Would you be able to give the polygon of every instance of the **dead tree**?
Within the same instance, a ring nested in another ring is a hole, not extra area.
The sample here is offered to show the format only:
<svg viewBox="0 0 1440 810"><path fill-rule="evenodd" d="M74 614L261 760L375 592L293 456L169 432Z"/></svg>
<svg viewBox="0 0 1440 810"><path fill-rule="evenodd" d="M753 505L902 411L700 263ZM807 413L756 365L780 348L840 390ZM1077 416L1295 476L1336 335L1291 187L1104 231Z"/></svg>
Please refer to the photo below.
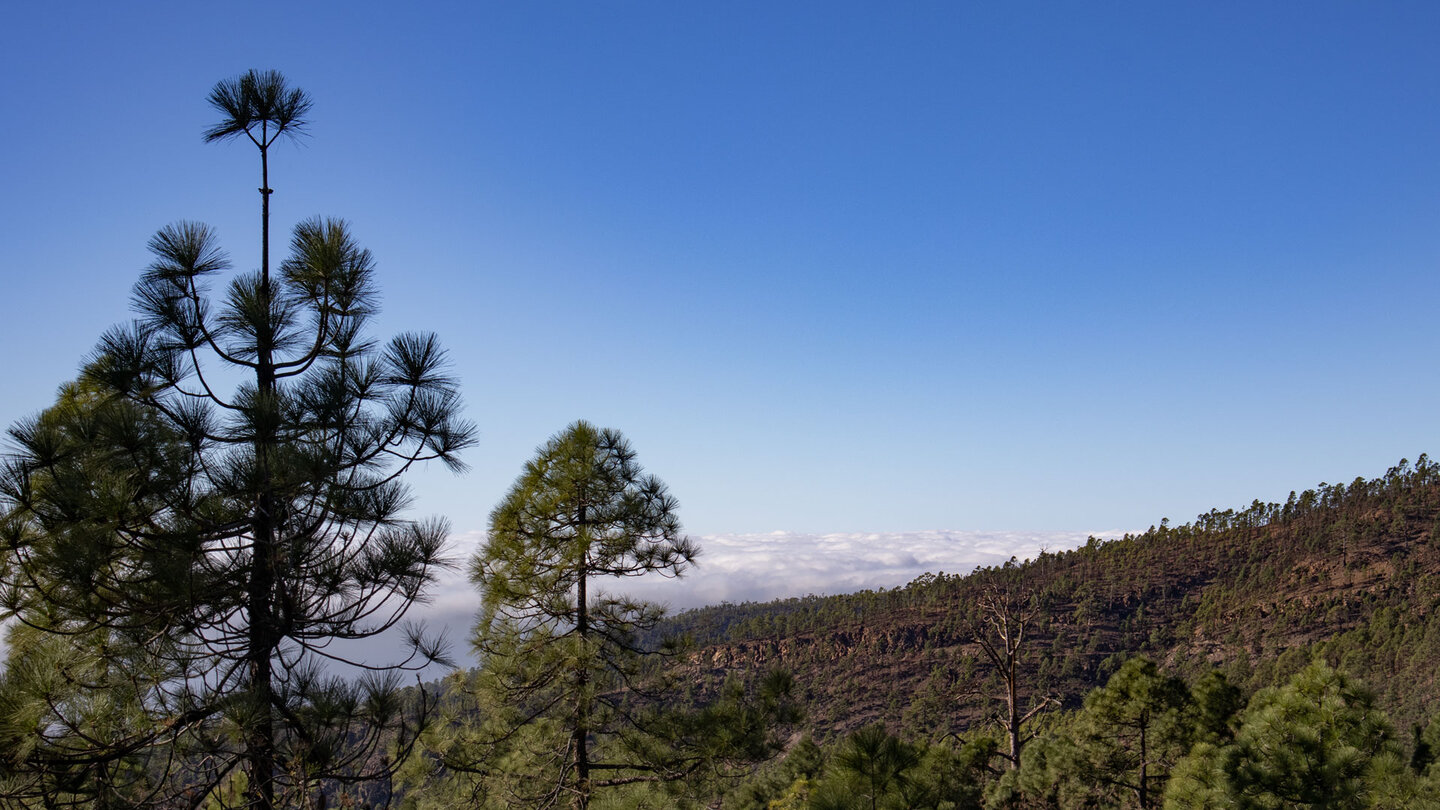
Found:
<svg viewBox="0 0 1440 810"><path fill-rule="evenodd" d="M996 711L991 717L1008 737L1008 749L999 753L1007 762L1010 769L1019 768L1021 749L1035 734L1026 735L1023 730L1027 723L1055 701L1050 695L1033 698L1029 709L1022 709L1020 690L1023 658L1027 636L1039 611L1039 606L1027 590L1012 583L1003 585L991 584L985 587L977 603L977 612L970 623L972 637L1004 681L1004 712Z"/></svg>

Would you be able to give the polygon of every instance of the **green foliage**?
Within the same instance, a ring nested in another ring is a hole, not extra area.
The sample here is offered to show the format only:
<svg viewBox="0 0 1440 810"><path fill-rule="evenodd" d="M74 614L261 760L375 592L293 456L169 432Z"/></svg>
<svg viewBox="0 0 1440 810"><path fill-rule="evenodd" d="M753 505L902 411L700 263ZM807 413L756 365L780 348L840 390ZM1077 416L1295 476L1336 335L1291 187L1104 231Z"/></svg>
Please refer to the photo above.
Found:
<svg viewBox="0 0 1440 810"><path fill-rule="evenodd" d="M818 809L864 807L874 810L902 803L906 787L910 785L909 772L919 764L920 756L917 750L887 732L882 726L870 725L852 733L833 758L832 765L838 776L835 789L820 792L821 798L812 799L811 806Z"/></svg>
<svg viewBox="0 0 1440 810"><path fill-rule="evenodd" d="M484 659L524 657L507 648L497 655L495 645L522 642L526 656L568 643L608 645L610 649L638 652L633 640L638 632L653 628L661 616L656 606L602 593L591 599L587 591L591 578L620 578L644 575L681 576L699 551L680 531L676 502L659 479L643 473L628 442L616 431L599 429L581 420L551 439L538 453L492 515L488 543L471 563L471 578L482 590L482 611L473 641ZM569 657L590 654L577 649L566 652Z"/></svg>
<svg viewBox="0 0 1440 810"><path fill-rule="evenodd" d="M140 550L116 537L116 531L155 522L164 512L171 490L184 484L184 441L168 424L130 401L108 397L95 384L81 381L63 387L54 407L10 429L17 452L9 458L0 485L7 507L1 532L12 552L3 558L4 606L13 620L7 631L7 664L0 688L0 737L8 778L0 789L9 798L125 805L145 801L163 787L153 780L167 749L200 743L190 723L156 724L156 717L194 717L187 689L157 689L185 677L180 640L156 631L185 600L187 566L191 551L181 542ZM136 607L129 591L145 587L150 598Z"/></svg>
<svg viewBox="0 0 1440 810"><path fill-rule="evenodd" d="M1154 663L1141 657L1127 660L1103 688L1089 694L1072 730L1075 749L1073 777L1095 785L1103 803L1115 807L1135 806L1146 808L1157 807L1172 766L1188 751L1196 727L1194 707L1190 691L1182 680L1161 674Z"/></svg>
<svg viewBox="0 0 1440 810"><path fill-rule="evenodd" d="M1404 789L1396 780L1409 778L1387 720L1375 707L1372 694L1351 678L1317 661L1301 671L1286 686L1266 689L1256 694L1243 714L1234 741L1224 745L1203 744L1190 754L1189 760L1177 773L1166 796L1166 806L1176 808L1214 806L1220 803L1241 808L1282 808L1301 807L1362 808L1376 806L1378 799Z"/></svg>
<svg viewBox="0 0 1440 810"><path fill-rule="evenodd" d="M229 267L214 235L204 224L180 223L161 229L148 245L154 258L134 290L135 321L104 334L78 385L65 390L52 410L11 428L12 449L0 474L0 595L6 615L20 623L3 687L5 756L52 802L68 794L122 804L221 802L242 767L247 807L305 806L332 785L383 780L416 734L417 708L398 701L398 673L345 681L321 669L347 663L342 642L374 636L397 624L443 563L444 522L407 519L404 472L431 459L459 468L457 453L474 441L437 340L430 335L401 335L381 347L366 334L378 302L373 259L338 220L310 220L295 227L288 257L275 275L269 271L268 183L264 184L261 271L232 276L219 297L210 288ZM252 73L217 85L211 100L225 117L206 138L246 137L261 150L302 128L310 100L276 73ZM412 630L402 667L419 667L440 657L439 647ZM42 671L51 658L59 659L58 678Z"/></svg>
<svg viewBox="0 0 1440 810"><path fill-rule="evenodd" d="M990 763L995 759L999 741L987 736L979 736L966 740L957 747L941 744L923 745L923 755L919 766L911 775L912 796L918 800L917 807L932 807L936 810L977 810L982 806L983 784L989 773Z"/></svg>
<svg viewBox="0 0 1440 810"><path fill-rule="evenodd" d="M727 802L725 807L786 808L806 807L812 810L874 810L880 808L905 808L911 810L970 810L980 807L982 778L988 763L996 756L996 741L991 738L976 738L958 746L906 742L888 732L880 725L865 726L832 745L828 755L828 765L821 774L814 766L814 756L808 757L812 767L787 770L795 778L787 785L781 780L770 780L769 802L756 795L743 804Z"/></svg>
<svg viewBox="0 0 1440 810"><path fill-rule="evenodd" d="M738 785L728 786L723 797L723 807L727 810L769 810L775 806L803 808L824 767L824 754L811 737L805 735L795 743L782 759L768 763Z"/></svg>
<svg viewBox="0 0 1440 810"><path fill-rule="evenodd" d="M1195 722L1196 740L1216 744L1224 744L1233 738L1237 722L1245 704L1244 693L1230 682L1220 670L1210 670L1202 675L1190 690L1196 713Z"/></svg>
<svg viewBox="0 0 1440 810"><path fill-rule="evenodd" d="M1151 660L1134 657L1122 664L1106 685L1087 694L1082 710L1063 719L1026 749L1019 772L1006 775L991 792L991 806L1130 807L1157 807L1172 766L1187 752L1198 729L1198 714L1188 688L1180 679L1162 674Z"/></svg>
<svg viewBox="0 0 1440 810"><path fill-rule="evenodd" d="M141 804L161 788L155 782L155 755L148 747L133 747L135 743L149 739L144 687L156 674L139 669L150 661L124 634L96 631L70 636L42 632L20 625L7 632L8 660L0 685L0 747L4 754L0 791L11 802L82 803L102 807ZM110 748L110 756L91 757L96 740Z"/></svg>
<svg viewBox="0 0 1440 810"><path fill-rule="evenodd" d="M675 501L660 480L644 473L627 441L615 430L601 430L581 420L551 439L529 463L504 500L493 510L488 542L471 563L471 578L482 590L482 606L473 641L482 661L477 688L491 697L491 714L498 726L497 745L512 759L511 777L523 759L525 777L504 783L517 802L552 804L572 794L578 807L586 806L596 785L591 769L616 770L615 763L595 761L598 748L628 764L628 755L654 754L639 717L628 701L641 676L645 650L638 646L636 632L652 628L662 616L659 606L597 591L602 580L643 575L680 576L699 551L680 531Z"/></svg>
<svg viewBox="0 0 1440 810"><path fill-rule="evenodd" d="M753 763L773 756L781 744L776 730L797 720L789 674L773 673L750 684L733 678L707 699L682 703L667 699L678 689L677 672L665 665L680 649L671 643L651 647L643 639L663 615L658 606L600 590L605 582L639 575L680 576L699 552L681 532L674 499L658 479L644 473L623 435L582 422L575 423L542 446L492 515L488 542L472 561L470 575L482 592L482 605L473 640L482 666L463 680L459 701L428 741L429 753L408 771L420 797L416 806L443 806L457 797L504 806L588 806L604 792L606 806L644 806L656 800L676 804L691 801L712 782L750 773Z"/></svg>

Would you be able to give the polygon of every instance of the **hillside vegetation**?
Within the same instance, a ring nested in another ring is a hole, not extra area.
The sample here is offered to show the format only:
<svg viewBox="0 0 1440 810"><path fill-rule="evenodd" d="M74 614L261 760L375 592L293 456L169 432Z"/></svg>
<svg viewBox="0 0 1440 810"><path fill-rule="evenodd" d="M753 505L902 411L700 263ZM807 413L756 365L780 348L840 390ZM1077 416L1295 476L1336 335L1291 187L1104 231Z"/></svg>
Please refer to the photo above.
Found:
<svg viewBox="0 0 1440 810"><path fill-rule="evenodd" d="M1031 599L1038 608L1020 656L1018 689L1024 702L1049 697L1059 706L1076 708L1086 693L1106 682L1127 656L1146 656L1171 672L1191 679L1216 668L1247 693L1283 682L1317 657L1371 685L1381 707L1402 726L1424 720L1435 703L1440 662L1440 625L1433 621L1440 593L1440 466L1422 455L1413 466L1404 460L1379 478L1294 492L1285 503L1253 503L1245 509L1214 510L1178 527L1166 522L1140 533L965 574L928 574L895 589L703 608L674 616L665 630L689 635L697 645L687 664L699 691L732 673L779 667L791 670L804 688L809 730L822 740L874 723L931 739L979 727L994 709L1004 683L975 641L982 594L998 589Z"/></svg>

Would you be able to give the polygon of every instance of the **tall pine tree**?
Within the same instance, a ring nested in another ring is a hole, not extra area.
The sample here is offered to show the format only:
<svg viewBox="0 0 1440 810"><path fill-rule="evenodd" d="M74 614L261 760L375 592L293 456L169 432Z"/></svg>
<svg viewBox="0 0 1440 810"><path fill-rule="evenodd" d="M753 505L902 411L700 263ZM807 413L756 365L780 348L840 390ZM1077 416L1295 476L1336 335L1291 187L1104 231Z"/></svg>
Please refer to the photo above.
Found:
<svg viewBox="0 0 1440 810"><path fill-rule="evenodd" d="M204 134L208 140L246 138L261 152L261 269L232 276L218 300L209 290L229 265L210 228L185 222L163 228L149 243L154 259L135 289L136 321L105 334L83 375L93 405L16 425L3 477L5 609L34 632L88 639L106 656L106 634L137 641L145 664L133 668L134 715L118 739L67 737L69 748L31 746L29 762L110 762L150 751L149 772L166 776L146 793L198 800L226 782L242 786L245 807L298 806L332 780L350 783L386 775L415 735L414 723L398 708L396 667L420 667L441 655L437 645L412 629L404 660L377 664L349 659L343 641L374 636L398 624L442 564L445 522L409 520L403 474L418 462L435 459L459 470L458 453L474 441L436 337L405 333L380 346L365 333L377 305L373 258L338 220L307 220L294 228L289 255L275 272L269 258L269 148L302 129L311 101L276 72L252 72L217 84L209 99L223 119ZM76 699L50 707L32 720L37 732L75 725L86 701L103 698L104 680L90 681L75 672ZM337 677L346 664L363 666L357 681ZM105 484L86 491L87 476Z"/></svg>

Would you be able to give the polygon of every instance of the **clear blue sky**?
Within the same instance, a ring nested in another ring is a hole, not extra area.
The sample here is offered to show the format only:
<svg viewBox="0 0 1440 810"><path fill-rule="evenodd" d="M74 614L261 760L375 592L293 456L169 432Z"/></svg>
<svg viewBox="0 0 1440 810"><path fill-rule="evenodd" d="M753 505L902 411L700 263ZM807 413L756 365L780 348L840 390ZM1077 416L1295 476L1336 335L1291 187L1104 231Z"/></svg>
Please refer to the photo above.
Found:
<svg viewBox="0 0 1440 810"><path fill-rule="evenodd" d="M239 267L258 265L258 161L243 144L203 145L209 87L250 68L279 69L315 97L310 138L276 150L271 180L278 233L311 214L345 216L378 259L386 303L379 331L436 330L450 349L481 439L464 479L431 472L416 478L421 511L450 515L457 531L477 530L536 445L578 417L621 429L676 494L694 533L1125 529L1288 494L1289 489L1379 474L1402 457L1438 450L1440 335L1440 3L734 3L192 4L10 3L0 15L0 130L5 372L0 423L43 409L107 326L123 320L150 234L178 218L214 224Z"/></svg>

